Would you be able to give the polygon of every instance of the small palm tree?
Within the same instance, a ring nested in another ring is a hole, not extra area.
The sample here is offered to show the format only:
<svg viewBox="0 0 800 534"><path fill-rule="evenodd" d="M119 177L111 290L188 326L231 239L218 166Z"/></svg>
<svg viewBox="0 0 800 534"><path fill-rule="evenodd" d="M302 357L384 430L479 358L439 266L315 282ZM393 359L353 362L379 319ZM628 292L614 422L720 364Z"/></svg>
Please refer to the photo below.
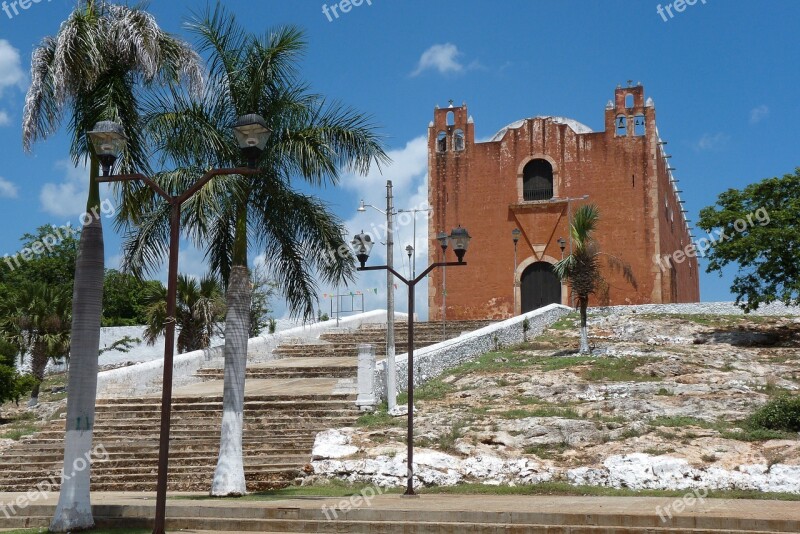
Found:
<svg viewBox="0 0 800 534"><path fill-rule="evenodd" d="M600 251L594 235L599 219L599 211L596 205L591 204L580 207L574 215L570 228L573 250L571 254L555 264L554 270L559 279L568 282L577 298L581 314L580 354L587 354L591 352L589 347L587 325L587 312L590 295L594 294L604 282L601 272L601 257L605 257L607 264L612 268L621 270L626 281L636 288L637 284L630 266L615 257Z"/></svg>
<svg viewBox="0 0 800 534"><path fill-rule="evenodd" d="M199 281L186 275L180 275L178 279L177 294L176 327L178 331L177 342L177 351L183 353L208 348L212 337L219 332L224 317L225 303L221 286L216 278L208 276ZM167 289L162 285L148 287L145 297L145 312L147 328L144 333L144 340L151 346L164 333L166 324L166 311Z"/></svg>
<svg viewBox="0 0 800 534"><path fill-rule="evenodd" d="M28 283L14 293L11 301L4 304L0 326L6 340L15 346L22 355L31 355L31 373L37 382L32 391L29 405L34 406L38 404L40 384L44 379L45 369L51 359L59 359L68 356L70 348L70 315L71 301L69 288L49 285L41 283Z"/></svg>
<svg viewBox="0 0 800 534"><path fill-rule="evenodd" d="M137 91L142 86L188 80L191 86L198 86L202 78L199 57L189 46L161 30L151 15L141 9L116 5L99 0L80 0L72 13L61 25L57 36L47 36L34 51L31 64L31 84L27 94L23 119L23 146L28 151L38 139L44 139L58 130L67 111L71 111L69 128L72 139L70 153L75 163L89 161L89 191L86 213L100 213L99 161L89 146L85 135L98 121L113 120L127 125L128 147L121 161L122 172L147 171L147 156L140 130ZM72 354L68 388L64 468L69 473L75 461L91 453L95 405L104 269L104 249L100 217L94 217L81 233L75 272L72 321ZM56 532L94 527L89 492L90 469L85 469L64 480L50 530ZM135 220L137 207L125 202L125 216ZM125 186L121 190L126 194L132 188Z"/></svg>

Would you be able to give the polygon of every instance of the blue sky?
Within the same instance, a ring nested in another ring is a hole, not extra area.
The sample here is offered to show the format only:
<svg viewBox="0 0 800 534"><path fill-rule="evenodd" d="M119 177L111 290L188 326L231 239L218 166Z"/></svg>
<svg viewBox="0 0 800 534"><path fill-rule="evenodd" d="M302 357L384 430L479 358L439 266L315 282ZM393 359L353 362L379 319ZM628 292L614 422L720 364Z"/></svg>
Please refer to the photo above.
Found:
<svg viewBox="0 0 800 534"><path fill-rule="evenodd" d="M564 115L602 131L604 107L618 84L641 81L656 104L658 127L668 146L691 220L724 189L791 172L800 162L799 48L795 26L800 17L800 3L793 1L700 0L678 12L674 3L650 1L507 0L503 2L406 0L372 0L334 17L331 1L230 0L223 2L249 31L260 32L288 23L305 28L309 44L301 72L314 90L371 114L385 136L395 164L365 177L345 176L340 187L315 191L354 231L382 222L380 213L356 214L358 199L383 206L385 179L393 179L399 208L419 207L426 198L426 131L435 105L466 101L475 120L477 138L488 138L509 122L536 115ZM31 0L27 10L0 12L0 210L2 221L0 256L18 252L20 235L44 224L76 223L85 203L86 174L69 166L65 131L35 145L32 155L22 152L20 126L32 50L43 37L54 34L76 2L68 0ZM184 35L183 24L203 3L185 0L153 0L148 7L165 30ZM705 274L701 280L702 300L730 300L731 272L722 277ZM204 272L202 253L183 246L180 270L196 274ZM119 241L106 224L107 267L119 263ZM425 263L426 225L420 215L417 231L418 267ZM382 277L378 274L363 275L353 289L380 287ZM411 240L411 225L400 228L396 259ZM382 292L367 298L366 308L382 307ZM376 246L376 262L384 255ZM401 289L397 303L406 302Z"/></svg>

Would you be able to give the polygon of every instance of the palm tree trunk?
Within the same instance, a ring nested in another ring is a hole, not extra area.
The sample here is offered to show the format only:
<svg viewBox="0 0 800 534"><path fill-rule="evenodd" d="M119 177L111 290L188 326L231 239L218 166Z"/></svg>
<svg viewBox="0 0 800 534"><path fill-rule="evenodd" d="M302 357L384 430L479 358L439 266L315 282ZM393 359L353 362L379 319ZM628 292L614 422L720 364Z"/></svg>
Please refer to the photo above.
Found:
<svg viewBox="0 0 800 534"><path fill-rule="evenodd" d="M67 390L68 394L64 462L64 472L68 477L62 481L57 508L49 528L53 532L93 528L94 524L91 508L90 491L90 466L87 460L91 458L96 397L104 270L104 247L101 221L99 217L92 217L91 223L83 228L80 239L74 282L72 317L70 366ZM95 206L100 214L99 186L96 179L99 174L99 167L96 158L92 158L88 214Z"/></svg>
<svg viewBox="0 0 800 534"><path fill-rule="evenodd" d="M579 297L579 301L581 320L580 345L580 354L590 354L591 351L589 345L588 337L587 318L588 298L584 297Z"/></svg>
<svg viewBox="0 0 800 534"><path fill-rule="evenodd" d="M242 446L244 393L249 325L250 299L250 286L247 268L241 265L234 265L231 270L226 296L227 304L224 353L225 361L223 403L223 414L218 463L215 471L211 489L211 496L234 496L246 494L246 483L244 475Z"/></svg>
<svg viewBox="0 0 800 534"><path fill-rule="evenodd" d="M29 407L37 406L41 383L44 379L45 370L48 362L47 349L43 341L38 341L33 344L31 359L31 371L34 377L37 381L31 393L31 398L28 404Z"/></svg>

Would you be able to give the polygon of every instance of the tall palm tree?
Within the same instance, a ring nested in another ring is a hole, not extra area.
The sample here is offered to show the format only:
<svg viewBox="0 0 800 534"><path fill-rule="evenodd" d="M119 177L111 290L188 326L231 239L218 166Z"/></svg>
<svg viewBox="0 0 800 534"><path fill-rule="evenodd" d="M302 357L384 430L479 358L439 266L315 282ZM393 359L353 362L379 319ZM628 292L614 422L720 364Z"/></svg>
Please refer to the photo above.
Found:
<svg viewBox="0 0 800 534"><path fill-rule="evenodd" d="M178 353L183 353L208 348L212 338L218 331L220 325L224 318L225 303L220 284L216 278L208 276L199 281L187 275L180 275L178 279L177 292L177 310L175 320L178 331L177 342ZM145 341L151 345L164 333L166 322L166 311L167 289L162 285L148 287L144 298L147 329L143 332Z"/></svg>
<svg viewBox="0 0 800 534"><path fill-rule="evenodd" d="M71 300L68 287L51 285L43 283L27 283L15 291L11 300L4 303L1 315L0 328L6 340L14 345L22 355L31 355L31 372L37 382L32 391L30 405L35 406L38 402L40 385L44 378L46 366L50 360L68 356L70 345L70 312Z"/></svg>
<svg viewBox="0 0 800 534"><path fill-rule="evenodd" d="M57 131L66 114L70 113L69 129L72 139L70 153L75 163L89 161L89 190L86 213L100 213L99 161L87 142L85 133L101 120L113 120L129 126L127 133L130 142L120 163L124 171L147 170L147 160L143 139L137 126L139 119L136 89L156 83L174 83L184 79L195 87L202 81L199 57L184 43L161 30L151 15L140 9L116 5L99 0L81 0L55 36L46 37L32 54L31 85L27 93L23 121L23 146L30 151L33 143ZM71 371L69 375L65 451L65 472L71 472L73 462L91 451L95 401L104 268L104 253L101 220L94 216L81 234L75 273L73 300ZM86 468L63 482L55 515L50 527L52 531L91 528L94 523L91 511L89 489L90 470ZM135 220L135 214L128 211L124 215ZM133 187L122 188L124 194Z"/></svg>
<svg viewBox="0 0 800 534"><path fill-rule="evenodd" d="M251 290L248 274L248 252L251 244L264 252L267 265L294 316L312 319L317 298L317 278L334 284L352 280L355 265L349 256L323 254L345 246L341 223L318 198L294 191L291 180L296 177L313 186L336 183L342 168L366 173L372 164L388 160L379 139L365 117L351 109L326 102L297 80L296 63L305 46L302 32L294 27L281 28L261 37L248 35L224 9L218 6L189 26L199 39L200 50L208 56L209 80L201 99L173 90L157 100L145 123L168 161L177 162L178 169L160 174L157 179L167 191L183 191L206 167L235 167L241 154L229 127L241 115L256 113L263 116L272 133L267 148L256 163L259 175L248 177L219 177L204 187L184 208L181 223L194 243L204 249L212 271L220 276L226 286L225 364L222 425L219 457L210 494L214 496L246 494L242 454L244 388L251 301ZM167 208L162 205L141 223L126 245L127 266L134 271L151 268L165 259L167 248Z"/></svg>
<svg viewBox="0 0 800 534"><path fill-rule="evenodd" d="M600 251L594 236L600 217L599 210L596 205L590 204L582 206L575 212L570 228L573 252L555 264L554 270L559 279L568 282L576 296L579 304L581 320L580 343L580 354L587 354L591 352L588 341L587 318L587 312L590 295L594 294L600 286L604 284L604 279L601 272L601 257L605 257L609 267L620 270L623 274L624 279L635 288L637 284L630 266L616 257Z"/></svg>

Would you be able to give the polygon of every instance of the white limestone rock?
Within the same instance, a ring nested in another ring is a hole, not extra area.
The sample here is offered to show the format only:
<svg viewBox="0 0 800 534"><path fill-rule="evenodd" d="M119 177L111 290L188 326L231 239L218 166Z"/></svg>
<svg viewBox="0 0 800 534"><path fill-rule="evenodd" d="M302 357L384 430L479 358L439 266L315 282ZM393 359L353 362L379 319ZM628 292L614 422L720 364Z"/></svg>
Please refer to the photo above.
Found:
<svg viewBox="0 0 800 534"><path fill-rule="evenodd" d="M330 429L317 434L312 451L312 460L336 459L351 456L359 451L358 447L351 445L352 429Z"/></svg>

